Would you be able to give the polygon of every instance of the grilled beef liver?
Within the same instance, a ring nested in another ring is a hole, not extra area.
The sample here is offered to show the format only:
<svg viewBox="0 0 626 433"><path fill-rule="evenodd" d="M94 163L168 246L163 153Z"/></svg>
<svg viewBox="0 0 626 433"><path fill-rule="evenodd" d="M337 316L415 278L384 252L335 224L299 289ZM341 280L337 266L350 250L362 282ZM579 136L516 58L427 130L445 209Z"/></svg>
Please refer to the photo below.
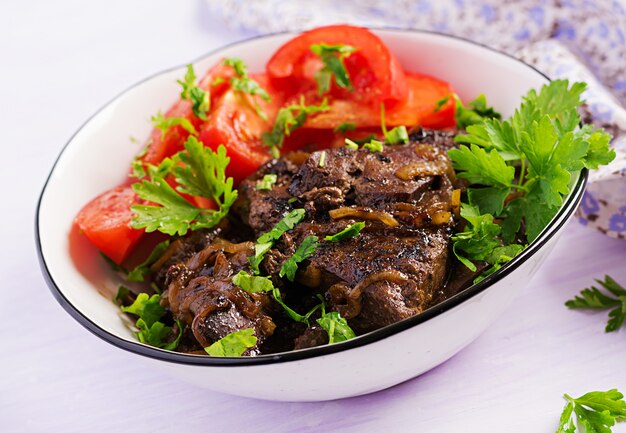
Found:
<svg viewBox="0 0 626 433"><path fill-rule="evenodd" d="M239 186L239 197L230 214L239 229L219 229L179 241L178 253L162 264L168 270L163 278L166 288L163 299L176 318L187 324L201 345L207 345L229 333L243 328L253 328L260 342L248 354L313 346L327 342L322 328L291 326L289 331L273 333L275 326L286 321L283 312L267 294L248 294L232 284L232 276L242 269L249 270L247 257L253 254L253 244L257 237L270 230L291 210L301 208L306 210L305 219L281 237L267 254L260 268L282 290L284 301L297 311L304 312L323 295L328 310L338 311L358 334L370 331L414 315L424 310L440 292L446 281L450 248L450 236L458 214L458 206L452 198L455 182L454 173L446 151L452 144L452 134L415 129L411 134L412 141L405 145L385 146L381 153L343 148L320 151L310 154L293 154L268 162ZM280 266L310 234L318 236L320 245L311 257L300 264L294 283L279 277ZM338 232L358 221L366 221L366 226L356 238L333 242L325 241L324 237ZM257 182L267 174L276 174L277 181L270 191L256 189ZM277 338L289 338L288 344L277 342Z"/></svg>

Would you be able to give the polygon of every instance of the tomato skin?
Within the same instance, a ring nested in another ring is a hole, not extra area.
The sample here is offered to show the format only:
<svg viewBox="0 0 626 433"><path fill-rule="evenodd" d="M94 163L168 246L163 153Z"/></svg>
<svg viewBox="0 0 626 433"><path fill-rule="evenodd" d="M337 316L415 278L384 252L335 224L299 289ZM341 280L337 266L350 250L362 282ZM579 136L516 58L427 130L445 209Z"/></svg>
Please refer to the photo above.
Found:
<svg viewBox="0 0 626 433"><path fill-rule="evenodd" d="M405 74L397 58L378 37L365 28L346 25L331 25L307 31L289 41L279 48L267 63L266 70L270 77L277 80L284 89L292 93L306 82L315 83L314 74L322 65L321 60L310 51L310 46L318 43L351 45L358 50L344 59L347 71L352 78L352 83L355 89L352 93L342 89L335 89L336 96L364 101L383 102L390 104L406 99L408 90Z"/></svg>
<svg viewBox="0 0 626 433"><path fill-rule="evenodd" d="M409 86L408 99L385 111L386 126L391 127L402 125L409 127L416 125L438 129L443 129L456 126L455 118L454 91L450 85L446 82L430 76L416 73L405 73ZM306 120L304 127L311 128L332 129L345 122L353 123L357 128L365 128L380 127L380 105L366 105L352 100L336 99L329 103L330 111L319 113ZM446 97L449 99L440 109L436 111L437 102ZM315 97L309 93L310 98Z"/></svg>
<svg viewBox="0 0 626 433"><path fill-rule="evenodd" d="M271 128L284 99L281 92L275 89L266 74L251 74L251 78L258 82L271 96L270 102L263 101L260 97L252 97L230 88L215 102L207 119L202 125L199 132L199 137L205 146L215 150L221 145L224 145L231 160L226 170L226 176L233 177L235 185L258 169L258 167L271 158L268 147L263 144L261 137L264 132L268 132ZM258 114L255 108L255 102L267 114L267 121L263 120Z"/></svg>
<svg viewBox="0 0 626 433"><path fill-rule="evenodd" d="M93 244L104 254L113 260L116 264L121 264L144 234L144 230L133 229L130 225L132 215L131 206L142 203L138 197L128 184L111 189L96 197L83 207L75 219L75 223L89 240Z"/></svg>

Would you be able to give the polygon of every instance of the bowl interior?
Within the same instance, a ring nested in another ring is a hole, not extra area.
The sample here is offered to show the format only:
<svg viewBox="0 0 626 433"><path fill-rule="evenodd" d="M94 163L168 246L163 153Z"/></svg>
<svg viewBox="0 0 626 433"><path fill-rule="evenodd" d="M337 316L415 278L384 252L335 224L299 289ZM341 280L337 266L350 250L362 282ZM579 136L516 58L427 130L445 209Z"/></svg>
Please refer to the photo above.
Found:
<svg viewBox="0 0 626 433"><path fill-rule="evenodd" d="M156 75L135 85L117 97L87 121L68 143L55 165L42 194L38 214L37 228L42 259L49 277L60 292L55 295L63 297L73 310L71 314L82 316L98 328L133 344L139 344L119 316L119 309L111 300L120 283L98 256L97 252L71 227L74 217L84 204L100 193L124 181L128 173L130 161L141 148L151 129L149 118L159 110L164 111L178 98L179 86L175 81L184 75L185 67L181 66ZM460 39L430 33L382 30L377 32L399 58L405 69L435 76L451 83L463 100L468 100L482 93L506 117L513 113L525 93L532 88L538 88L548 80L534 69L508 56ZM260 38L231 45L210 54L194 63L197 73L202 73L223 57L241 57L248 65L250 71L261 71L273 51L293 35L284 34Z"/></svg>

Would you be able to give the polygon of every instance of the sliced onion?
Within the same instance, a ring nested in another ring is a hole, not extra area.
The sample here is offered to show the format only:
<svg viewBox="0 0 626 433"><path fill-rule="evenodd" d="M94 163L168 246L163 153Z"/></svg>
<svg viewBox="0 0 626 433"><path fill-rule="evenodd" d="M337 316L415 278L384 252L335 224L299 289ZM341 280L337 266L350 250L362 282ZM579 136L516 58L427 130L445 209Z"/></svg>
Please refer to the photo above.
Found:
<svg viewBox="0 0 626 433"><path fill-rule="evenodd" d="M402 180L410 180L418 176L437 176L446 174L448 169L448 164L441 160L431 161L424 160L420 161L415 161L403 166L395 172L395 175Z"/></svg>
<svg viewBox="0 0 626 433"><path fill-rule="evenodd" d="M341 207L343 208L334 209L329 212L330 217L334 219L338 219L350 217L367 220L377 220L391 227L396 227L400 225L398 221L390 214L386 212L369 210L358 209L347 207Z"/></svg>

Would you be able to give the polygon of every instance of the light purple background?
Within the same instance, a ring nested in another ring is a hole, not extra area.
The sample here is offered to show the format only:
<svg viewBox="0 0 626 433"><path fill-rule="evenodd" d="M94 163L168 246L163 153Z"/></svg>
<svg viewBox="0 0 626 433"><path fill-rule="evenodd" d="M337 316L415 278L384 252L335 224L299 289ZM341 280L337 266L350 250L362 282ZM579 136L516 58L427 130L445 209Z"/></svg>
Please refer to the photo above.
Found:
<svg viewBox="0 0 626 433"><path fill-rule="evenodd" d="M37 263L32 230L37 197L57 154L75 130L114 95L154 72L195 59L205 52L246 36L228 30L218 17L211 17L203 0L174 2L165 0L45 1L3 1L0 5L0 122L4 162L1 168L3 246L0 251L0 432L284 432L389 432L412 431L435 432L554 432L564 403L560 396L566 391L572 395L617 387L626 392L626 332L606 335L603 331L606 315L571 312L562 303L605 272L626 284L626 244L586 229L573 221L552 255L513 306L472 345L445 364L412 381L370 396L323 403L277 403L251 400L213 393L172 379L144 366L141 358L112 347L86 331L63 311L46 288ZM626 432L626 423L613 431Z"/></svg>

